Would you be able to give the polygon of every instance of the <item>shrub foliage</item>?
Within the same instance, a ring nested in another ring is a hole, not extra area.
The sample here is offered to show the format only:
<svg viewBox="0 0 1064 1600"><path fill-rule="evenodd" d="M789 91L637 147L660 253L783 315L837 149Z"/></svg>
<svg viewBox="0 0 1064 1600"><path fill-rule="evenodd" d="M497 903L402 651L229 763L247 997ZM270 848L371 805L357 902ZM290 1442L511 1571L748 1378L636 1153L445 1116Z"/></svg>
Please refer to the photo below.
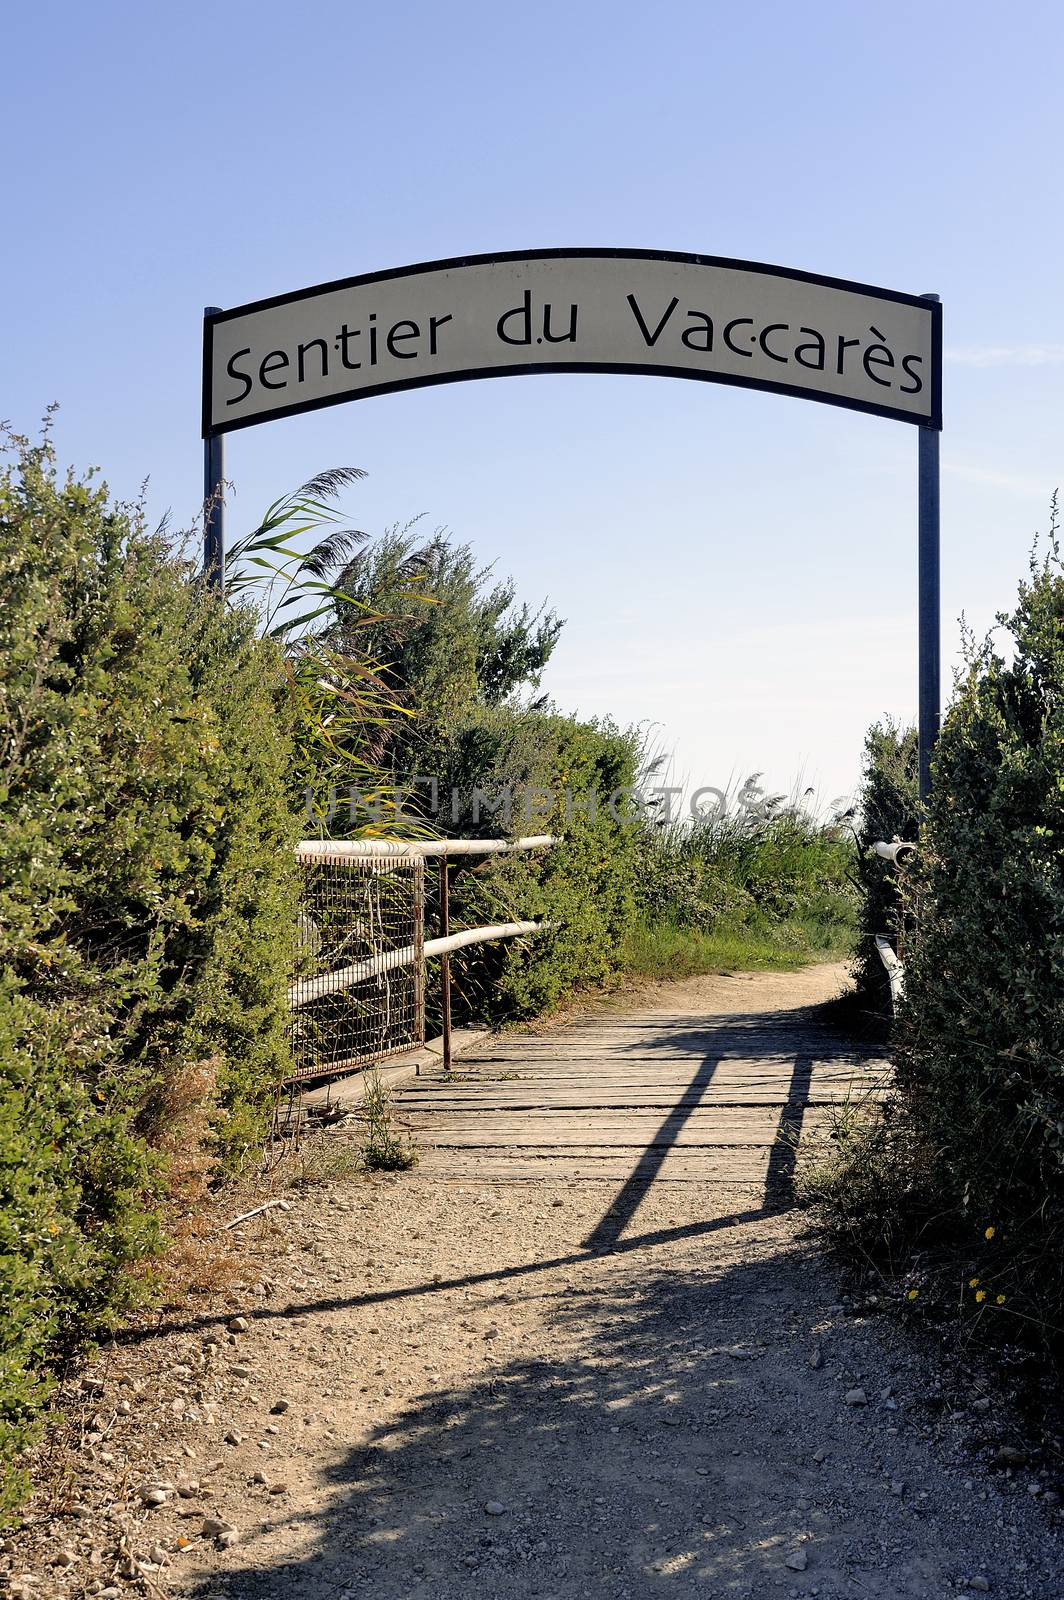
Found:
<svg viewBox="0 0 1064 1600"><path fill-rule="evenodd" d="M933 785L914 890L920 924L906 961L907 999L898 1023L898 1082L909 1115L935 1152L940 1195L978 1230L989 1226L1016 1282L1044 1325L1064 1326L1064 755L1064 576L1054 542L1047 559L1033 563L1013 614L1000 618L1010 640L1007 654L990 645L972 648L936 752Z"/></svg>
<svg viewBox="0 0 1064 1600"><path fill-rule="evenodd" d="M49 1367L112 1322L134 1294L129 1265L158 1247L159 1161L151 1145L184 1101L187 1074L215 1082L215 1133L222 1152L237 1160L261 1132L262 1117L285 1060L284 984L293 918L291 844L297 824L287 801L287 731L273 709L280 668L274 647L257 640L253 613L228 609L201 588L188 564L91 479L60 478L48 440L36 447L14 440L12 460L0 477L0 793L5 819L0 841L0 1178L0 1461L7 1464L2 1500L12 1504L19 1487L11 1462L45 1393Z"/></svg>

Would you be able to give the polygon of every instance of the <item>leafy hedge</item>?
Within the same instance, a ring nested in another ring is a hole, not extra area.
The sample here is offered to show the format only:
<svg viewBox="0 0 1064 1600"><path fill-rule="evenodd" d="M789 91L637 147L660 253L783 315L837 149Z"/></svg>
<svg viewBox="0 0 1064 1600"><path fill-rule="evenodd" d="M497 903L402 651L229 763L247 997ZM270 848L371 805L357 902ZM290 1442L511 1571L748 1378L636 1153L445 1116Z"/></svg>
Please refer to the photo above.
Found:
<svg viewBox="0 0 1064 1600"><path fill-rule="evenodd" d="M1021 586L1018 606L1006 619L1010 650L973 649L936 751L933 786L914 888L919 933L906 952L906 1002L898 1022L898 1082L908 1116L933 1152L941 1204L953 1207L979 1238L990 1227L1001 1281L993 1284L1013 1307L1015 1291L1042 1326L1064 1327L1064 579L1055 546Z"/></svg>
<svg viewBox="0 0 1064 1600"><path fill-rule="evenodd" d="M51 445L17 441L0 481L0 918L0 1293L6 1315L0 1331L0 1507L13 1504L21 1487L12 1464L45 1393L49 1366L112 1323L135 1291L128 1266L157 1248L160 1162L152 1144L211 1085L217 1145L234 1162L255 1140L286 1057L285 981L294 915L291 843L299 829L287 797L288 734L274 704L280 676L276 651L256 638L253 613L228 609L201 589L190 566L90 479L59 478Z"/></svg>
<svg viewBox="0 0 1064 1600"><path fill-rule="evenodd" d="M578 987L603 983L619 969L621 945L635 918L639 829L625 820L622 802L611 812L608 801L616 792L634 788L638 758L637 737L609 723L584 722L553 712L507 706L475 708L454 732L446 754L445 783L463 799L459 815L448 819L448 830L458 836L483 837L546 833L564 836L551 850L452 866L452 921L458 927L506 920L544 920L551 930L528 940L476 947L451 963L460 1011L494 1021L530 1017ZM476 789L495 802L501 794L514 797L508 820L502 807L493 813L472 800Z"/></svg>
<svg viewBox="0 0 1064 1600"><path fill-rule="evenodd" d="M710 934L722 928L757 933L769 930L783 943L790 937L796 948L847 942L853 925L852 841L838 819L821 821L795 803L784 805L780 797L769 797L752 809L734 808L718 817L707 817L688 826L649 827L640 867L638 893L644 920Z"/></svg>

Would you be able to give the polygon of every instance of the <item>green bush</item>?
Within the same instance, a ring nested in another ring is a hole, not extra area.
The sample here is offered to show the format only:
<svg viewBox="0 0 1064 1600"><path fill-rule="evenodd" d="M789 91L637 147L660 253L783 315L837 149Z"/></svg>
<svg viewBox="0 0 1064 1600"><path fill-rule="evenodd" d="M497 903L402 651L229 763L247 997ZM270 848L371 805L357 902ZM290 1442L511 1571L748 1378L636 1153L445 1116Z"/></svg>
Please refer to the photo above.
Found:
<svg viewBox="0 0 1064 1600"><path fill-rule="evenodd" d="M909 1115L936 1151L941 1198L978 1234L989 1226L1013 1284L1039 1322L1064 1327L1064 577L1054 544L1048 559L1032 566L1012 616L1000 618L1010 636L1008 653L973 646L936 750L933 785L914 889L919 934L907 950L905 1003L898 1018L898 1082Z"/></svg>
<svg viewBox="0 0 1064 1600"><path fill-rule="evenodd" d="M848 950L854 923L853 843L837 820L821 821L797 806L770 801L751 810L732 810L718 817L697 820L690 826L647 827L638 880L641 917L648 926L686 927L696 934L767 935L781 951L789 942L796 951Z"/></svg>
<svg viewBox="0 0 1064 1600"><path fill-rule="evenodd" d="M284 990L295 911L291 843L299 829L287 797L288 736L274 709L282 674L275 649L257 640L253 613L230 610L202 589L188 563L90 480L57 477L51 446L15 441L13 461L0 476L0 794L5 820L0 849L0 1295L6 1314L0 1338L0 1452L8 1504L18 1489L11 1462L46 1391L48 1367L113 1322L135 1293L129 1265L157 1249L161 1163L150 1149L213 1084L217 1143L234 1161L255 1139L287 1056Z"/></svg>
<svg viewBox="0 0 1064 1600"><path fill-rule="evenodd" d="M889 982L874 939L881 934L896 942L899 934L905 932L905 917L901 899L898 872L894 865L871 853L876 841L917 841L921 812L918 794L918 747L915 727L902 728L887 718L869 728L865 741L856 860L860 891L857 948L853 974L861 1007L888 1026L893 1014Z"/></svg>
<svg viewBox="0 0 1064 1600"><path fill-rule="evenodd" d="M547 851L489 859L481 865L452 866L452 922L457 927L502 921L541 920L551 923L549 932L514 943L481 946L462 953L453 964L456 996L463 1011L495 1021L532 1016L579 987L603 983L619 970L624 940L634 921L638 828L614 816L608 804L611 795L634 787L638 756L636 736L607 723L583 722L551 712L506 706L476 708L454 732L447 752L444 782L462 798L458 815L451 817L449 831L461 836L494 837L544 833L563 835L562 842ZM501 796L513 796L509 817L502 807L493 813L472 799L477 788L493 803Z"/></svg>

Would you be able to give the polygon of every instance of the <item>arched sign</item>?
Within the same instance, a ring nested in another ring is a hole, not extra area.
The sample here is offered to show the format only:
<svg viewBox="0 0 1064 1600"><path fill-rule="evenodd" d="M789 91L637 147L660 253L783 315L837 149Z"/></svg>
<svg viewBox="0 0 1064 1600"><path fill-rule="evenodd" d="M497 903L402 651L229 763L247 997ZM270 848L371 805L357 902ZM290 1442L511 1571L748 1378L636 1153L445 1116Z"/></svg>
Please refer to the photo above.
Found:
<svg viewBox="0 0 1064 1600"><path fill-rule="evenodd" d="M941 427L941 307L934 301L856 283L740 261L660 252L557 250L448 260L352 278L214 313L205 322L203 433L207 437L267 420L397 389L470 379L541 372L602 371L653 374L751 387L832 403L936 428Z"/></svg>
<svg viewBox="0 0 1064 1600"><path fill-rule="evenodd" d="M938 722L938 432L941 428L941 307L935 296L918 296L773 266L710 256L653 251L568 249L463 257L354 277L224 310L208 307L204 324L202 431L205 442L205 569L220 584L224 570L222 435L280 417L397 390L474 379L546 372L623 372L699 380L783 393L915 424L920 428L920 688L921 784L926 791L931 744Z"/></svg>

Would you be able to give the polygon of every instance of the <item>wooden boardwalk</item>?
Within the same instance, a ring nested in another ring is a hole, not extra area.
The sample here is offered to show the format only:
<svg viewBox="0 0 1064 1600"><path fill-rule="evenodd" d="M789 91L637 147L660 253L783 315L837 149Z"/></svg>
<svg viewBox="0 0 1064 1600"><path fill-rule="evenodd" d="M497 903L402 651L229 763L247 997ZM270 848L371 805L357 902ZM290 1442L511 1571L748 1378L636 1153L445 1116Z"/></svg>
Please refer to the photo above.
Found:
<svg viewBox="0 0 1064 1600"><path fill-rule="evenodd" d="M494 1181L598 1179L644 1186L657 1181L718 1181L781 1192L790 1182L801 1137L824 1118L827 1107L852 1095L881 1092L887 1065L875 1052L847 1042L824 1023L814 1005L761 1009L758 1002L791 986L801 998L826 986L826 968L782 978L772 973L690 981L679 988L681 1007L585 1016L543 1034L501 1034L458 1062L451 1080L435 1068L396 1093L396 1112L418 1141L422 1170L447 1178Z"/></svg>

